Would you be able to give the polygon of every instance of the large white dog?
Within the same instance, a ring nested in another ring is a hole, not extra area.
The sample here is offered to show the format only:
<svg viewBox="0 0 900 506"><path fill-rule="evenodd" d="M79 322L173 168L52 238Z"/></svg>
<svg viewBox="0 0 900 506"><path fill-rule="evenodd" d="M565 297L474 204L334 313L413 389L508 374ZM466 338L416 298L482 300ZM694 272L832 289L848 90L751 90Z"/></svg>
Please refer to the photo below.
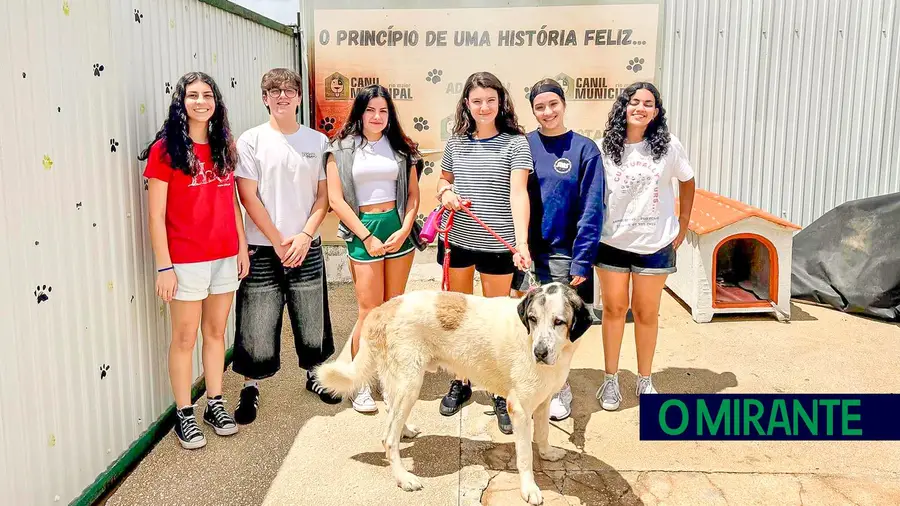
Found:
<svg viewBox="0 0 900 506"><path fill-rule="evenodd" d="M359 351L353 362L332 362L321 366L314 371L323 387L346 397L377 376L381 382L388 418L382 441L398 485L408 491L422 489L421 481L403 467L399 452L400 436L413 437L419 432L405 423L419 395L426 371L435 372L440 367L469 380L476 386L506 398L514 432L522 497L531 504L541 504L543 500L532 470L532 430L542 459L556 461L565 457L565 450L549 446L549 400L563 385L568 375L577 340L592 325L592 318L583 301L571 287L560 283L552 283L530 291L523 299L481 297L441 291L414 291L392 299L370 313L363 324Z"/></svg>

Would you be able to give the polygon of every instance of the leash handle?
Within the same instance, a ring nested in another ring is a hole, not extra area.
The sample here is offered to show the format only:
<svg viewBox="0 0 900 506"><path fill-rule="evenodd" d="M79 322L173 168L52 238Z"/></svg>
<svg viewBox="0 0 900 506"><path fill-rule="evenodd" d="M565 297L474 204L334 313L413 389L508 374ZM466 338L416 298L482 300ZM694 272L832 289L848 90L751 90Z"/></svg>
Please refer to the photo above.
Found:
<svg viewBox="0 0 900 506"><path fill-rule="evenodd" d="M445 207L441 206L441 211L437 218L437 223L436 227L439 233L444 234L444 251L442 285L442 290L449 291L449 257L450 253L449 242L449 233L453 223L453 219L457 210L449 210L446 229L441 229L440 222L444 211L448 211ZM513 255L518 253L516 249L501 237L494 230L475 215L469 208L471 205L471 200L461 200L462 204L461 209L506 247ZM539 285L531 269L526 271L531 289Z"/></svg>

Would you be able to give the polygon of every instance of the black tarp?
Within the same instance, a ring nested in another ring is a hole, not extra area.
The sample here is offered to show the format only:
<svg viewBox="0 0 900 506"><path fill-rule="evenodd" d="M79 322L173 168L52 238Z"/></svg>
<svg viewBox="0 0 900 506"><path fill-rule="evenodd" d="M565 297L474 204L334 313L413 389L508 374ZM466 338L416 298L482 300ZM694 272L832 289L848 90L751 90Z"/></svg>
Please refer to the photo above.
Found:
<svg viewBox="0 0 900 506"><path fill-rule="evenodd" d="M792 254L792 297L830 305L843 312L861 314L892 321L900 321L900 192L886 195L847 202L826 213L794 236Z"/></svg>

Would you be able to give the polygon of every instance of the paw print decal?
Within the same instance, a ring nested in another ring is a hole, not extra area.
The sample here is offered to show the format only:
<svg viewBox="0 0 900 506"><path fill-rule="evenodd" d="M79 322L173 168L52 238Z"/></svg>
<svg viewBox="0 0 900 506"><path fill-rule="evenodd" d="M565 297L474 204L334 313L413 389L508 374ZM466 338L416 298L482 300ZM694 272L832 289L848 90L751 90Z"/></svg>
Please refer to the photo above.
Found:
<svg viewBox="0 0 900 506"><path fill-rule="evenodd" d="M99 368L100 372L100 378L102 381L106 377L109 370L110 370L110 366L106 364L102 364Z"/></svg>
<svg viewBox="0 0 900 506"><path fill-rule="evenodd" d="M58 112L61 112L61 107L58 106L57 109Z"/></svg>
<svg viewBox="0 0 900 506"><path fill-rule="evenodd" d="M231 87L234 89L237 83L237 82L234 77L231 77Z"/></svg>
<svg viewBox="0 0 900 506"><path fill-rule="evenodd" d="M643 68L643 63L646 61L642 58L636 57L629 61L626 67L627 70L632 71L636 73L640 72Z"/></svg>
<svg viewBox="0 0 900 506"><path fill-rule="evenodd" d="M115 153L119 144L115 139L110 139L109 143L110 145L110 152Z"/></svg>
<svg viewBox="0 0 900 506"><path fill-rule="evenodd" d="M22 72L22 78L25 79L26 77L26 72Z"/></svg>
<svg viewBox="0 0 900 506"><path fill-rule="evenodd" d="M49 294L52 290L52 287L48 287L47 285L39 285L34 292L34 296L36 297L36 303L39 304L45 302L49 300Z"/></svg>
<svg viewBox="0 0 900 506"><path fill-rule="evenodd" d="M426 218L423 214L420 213L417 215L416 222L420 227L423 226Z"/></svg>
<svg viewBox="0 0 900 506"><path fill-rule="evenodd" d="M414 128L418 131L429 130L428 121L422 117L413 117L414 124Z"/></svg>
<svg viewBox="0 0 900 506"><path fill-rule="evenodd" d="M336 120L332 117L324 117L319 123L319 128L327 133L334 129L334 125Z"/></svg>
<svg viewBox="0 0 900 506"><path fill-rule="evenodd" d="M68 0L64 0L62 6L64 15L69 17L70 13L70 6Z"/></svg>
<svg viewBox="0 0 900 506"><path fill-rule="evenodd" d="M530 100L530 94L531 88L529 87L524 87L524 91L526 100Z"/></svg>
<svg viewBox="0 0 900 506"><path fill-rule="evenodd" d="M93 66L93 75L97 77L101 77L101 72L104 71L104 65L97 63L96 62Z"/></svg>
<svg viewBox="0 0 900 506"><path fill-rule="evenodd" d="M143 187L145 191L148 191L149 185L149 180L145 178L143 181Z"/></svg>
<svg viewBox="0 0 900 506"><path fill-rule="evenodd" d="M171 86L169 82L165 82L165 92L166 94L170 94L172 92L171 90Z"/></svg>
<svg viewBox="0 0 900 506"><path fill-rule="evenodd" d="M81 210L82 208L82 202L77 202L76 205L76 210Z"/></svg>
<svg viewBox="0 0 900 506"><path fill-rule="evenodd" d="M54 162L52 160L49 156L45 154L42 160L42 164L45 170L50 170L52 167Z"/></svg>
<svg viewBox="0 0 900 506"><path fill-rule="evenodd" d="M136 23L141 23L141 19L143 18L143 14L137 9L134 9L134 19Z"/></svg>
<svg viewBox="0 0 900 506"><path fill-rule="evenodd" d="M436 69L432 69L434 70L429 71L425 80L433 84L437 84L441 82L442 78L442 70Z"/></svg>
<svg viewBox="0 0 900 506"><path fill-rule="evenodd" d="M425 175L429 175L433 173L434 167L434 162L430 161L426 161L424 164L424 168L423 172Z"/></svg>

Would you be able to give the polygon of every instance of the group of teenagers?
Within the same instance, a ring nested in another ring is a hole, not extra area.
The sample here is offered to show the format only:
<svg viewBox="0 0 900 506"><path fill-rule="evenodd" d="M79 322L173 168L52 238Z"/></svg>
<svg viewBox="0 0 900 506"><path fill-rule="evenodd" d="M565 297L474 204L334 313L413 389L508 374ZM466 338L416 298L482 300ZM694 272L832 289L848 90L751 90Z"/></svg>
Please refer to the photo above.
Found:
<svg viewBox="0 0 900 506"><path fill-rule="evenodd" d="M429 246L419 237L420 179L425 164L418 145L405 134L389 90L377 84L358 90L343 126L330 138L297 122L303 80L291 69L276 68L261 77L261 97L270 119L233 138L222 94L211 76L191 71L176 83L166 121L141 155L149 192L149 227L157 271L156 294L169 305L172 335L168 358L169 374L177 409L174 432L183 448L196 449L207 444L191 402L192 354L200 328L207 399L201 420L223 437L254 421L260 408L260 382L280 370L280 346L285 305L293 334L299 367L306 370L306 388L327 404L342 403L319 384L312 371L335 353L320 227L329 211L339 218L338 235L345 243L359 311L351 337L351 356L357 355L362 323L372 309L405 292L415 253ZM618 376L618 363L628 308L633 311L638 367L636 395L656 393L650 376L658 331L658 311L666 276L675 271L675 251L686 235L694 193L693 172L682 144L669 132L659 91L650 83L640 81L624 89L613 104L602 139L595 141L567 128L565 91L551 78L535 83L528 96L538 127L527 134L520 125L508 89L490 72L476 72L467 78L456 108L452 135L445 144L435 196L447 210L468 209L511 246L511 250L465 212L456 212L447 238L449 253L438 238L437 262L449 254L449 291L473 294L476 271L485 297L521 296L533 283L564 282L578 287L595 273L601 285L605 377L595 396L605 410L617 410L622 399ZM225 330L233 303L236 317L232 370L245 379L233 417L224 406ZM472 387L465 378L454 378L438 409L445 417L457 413L472 396ZM561 420L571 415L572 393L568 382L551 400L551 419ZM378 409L367 385L348 399L356 411L367 413ZM513 432L504 398L491 395L500 431Z"/></svg>

